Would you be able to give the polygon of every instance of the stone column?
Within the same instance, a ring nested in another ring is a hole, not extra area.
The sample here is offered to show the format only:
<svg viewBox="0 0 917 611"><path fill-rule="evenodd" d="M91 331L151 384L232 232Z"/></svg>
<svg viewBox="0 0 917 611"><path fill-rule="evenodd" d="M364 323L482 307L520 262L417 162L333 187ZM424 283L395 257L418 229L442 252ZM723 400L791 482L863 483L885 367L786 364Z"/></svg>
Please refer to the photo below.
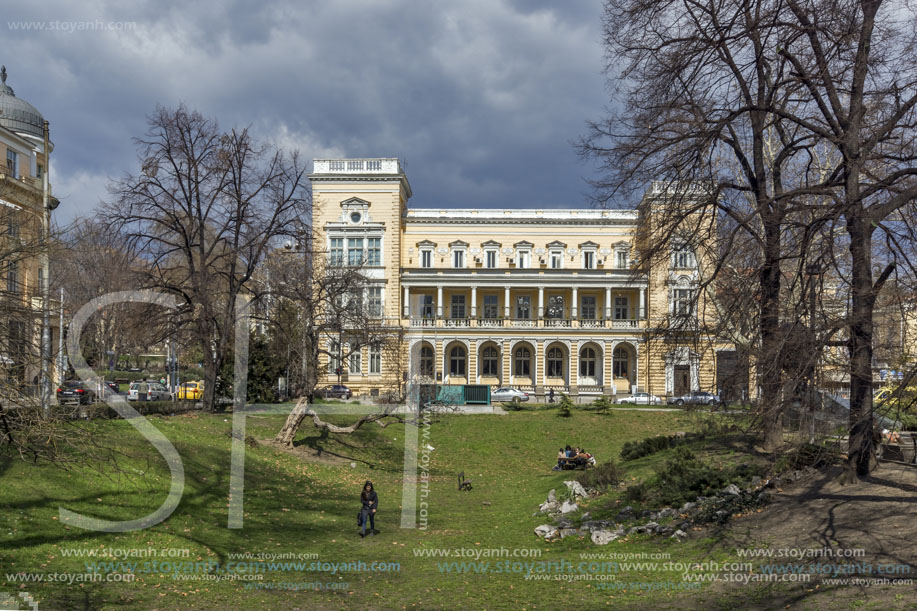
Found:
<svg viewBox="0 0 917 611"><path fill-rule="evenodd" d="M437 318L443 318L443 288L441 285L437 287Z"/></svg>
<svg viewBox="0 0 917 611"><path fill-rule="evenodd" d="M408 286L403 286L403 318L410 318L410 291Z"/></svg>
<svg viewBox="0 0 917 611"><path fill-rule="evenodd" d="M538 318L543 320L544 314L544 288L539 286L538 295Z"/></svg>
<svg viewBox="0 0 917 611"><path fill-rule="evenodd" d="M510 288L507 286L504 290L504 318L509 320L510 316L510 306L511 308L510 299Z"/></svg>
<svg viewBox="0 0 917 611"><path fill-rule="evenodd" d="M606 286L605 291L604 307L605 313L604 318L607 320L611 318L612 306L611 301L611 288Z"/></svg>
<svg viewBox="0 0 917 611"><path fill-rule="evenodd" d="M642 320L646 319L646 289L641 287L639 297L639 304L638 319Z"/></svg>
<svg viewBox="0 0 917 611"><path fill-rule="evenodd" d="M577 319L578 307L578 288L574 286L572 289L572 296L571 311L570 309L572 319Z"/></svg>
<svg viewBox="0 0 917 611"><path fill-rule="evenodd" d="M472 285L471 290L470 318L475 319L477 316L477 287Z"/></svg>

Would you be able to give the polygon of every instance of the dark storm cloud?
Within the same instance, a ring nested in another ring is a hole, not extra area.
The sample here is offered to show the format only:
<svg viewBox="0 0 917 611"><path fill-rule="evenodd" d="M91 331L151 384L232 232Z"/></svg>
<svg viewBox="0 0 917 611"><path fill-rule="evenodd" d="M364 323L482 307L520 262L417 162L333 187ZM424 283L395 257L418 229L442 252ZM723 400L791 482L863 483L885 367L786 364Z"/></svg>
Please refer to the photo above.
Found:
<svg viewBox="0 0 917 611"><path fill-rule="evenodd" d="M555 207L584 205L590 168L578 161L570 144L584 131L584 121L600 116L605 99L600 42L600 3L593 0L568 3L470 0L443 4L384 0L369 2L202 2L144 2L131 7L100 2L29 5L4 13L8 54L0 59L9 68L11 85L50 119L56 148L55 189L66 205L64 217L88 213L105 193L106 180L136 168L133 138L145 132L145 117L159 104L173 106L182 102L218 119L222 125L250 125L263 137L300 150L306 156L396 156L407 160L415 206L470 207ZM44 23L25 31L16 22Z"/></svg>

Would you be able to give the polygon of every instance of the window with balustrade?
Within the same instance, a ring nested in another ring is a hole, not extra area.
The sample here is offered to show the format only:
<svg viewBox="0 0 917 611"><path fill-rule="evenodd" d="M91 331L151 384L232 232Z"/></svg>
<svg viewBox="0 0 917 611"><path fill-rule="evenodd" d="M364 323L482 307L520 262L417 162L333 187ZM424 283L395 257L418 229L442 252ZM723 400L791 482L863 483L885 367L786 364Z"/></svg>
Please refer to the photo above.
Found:
<svg viewBox="0 0 917 611"><path fill-rule="evenodd" d="M462 319L466 318L466 295L451 295L451 319Z"/></svg>
<svg viewBox="0 0 917 611"><path fill-rule="evenodd" d="M585 295L581 297L580 318L586 320L595 320L597 312L596 303L596 297L592 295Z"/></svg>
<svg viewBox="0 0 917 611"><path fill-rule="evenodd" d="M483 295L483 319L498 319L498 295Z"/></svg>
<svg viewBox="0 0 917 611"><path fill-rule="evenodd" d="M527 295L517 296L516 301L516 318L526 320L531 318L531 297Z"/></svg>
<svg viewBox="0 0 917 611"><path fill-rule="evenodd" d="M614 301L614 320L626 320L630 318L629 313L629 301L627 296L615 296Z"/></svg>
<svg viewBox="0 0 917 611"><path fill-rule="evenodd" d="M423 319L433 319L435 315L434 296L430 294L420 295L420 314Z"/></svg>

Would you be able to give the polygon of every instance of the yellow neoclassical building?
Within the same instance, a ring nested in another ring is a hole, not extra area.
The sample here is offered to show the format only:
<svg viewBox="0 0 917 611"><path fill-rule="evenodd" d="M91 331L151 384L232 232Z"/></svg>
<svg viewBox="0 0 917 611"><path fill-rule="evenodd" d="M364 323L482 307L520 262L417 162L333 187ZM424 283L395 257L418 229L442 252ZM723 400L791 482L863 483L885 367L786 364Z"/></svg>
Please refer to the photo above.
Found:
<svg viewBox="0 0 917 611"><path fill-rule="evenodd" d="M689 337L661 339L651 331L673 316L693 316L705 306L703 296L696 300L699 258L688 244L677 246L666 259L646 272L637 272L635 243L640 217L637 210L553 209L442 209L409 207L412 188L397 158L315 160L312 175L315 239L326 250L330 261L365 266L367 304L402 334L402 349L394 353L369 346L341 364L325 362L325 385L342 381L357 394L399 389L404 382L512 386L541 397L553 390L583 400L643 391L662 396L697 390L718 391L717 366L719 348L709 339Z"/></svg>

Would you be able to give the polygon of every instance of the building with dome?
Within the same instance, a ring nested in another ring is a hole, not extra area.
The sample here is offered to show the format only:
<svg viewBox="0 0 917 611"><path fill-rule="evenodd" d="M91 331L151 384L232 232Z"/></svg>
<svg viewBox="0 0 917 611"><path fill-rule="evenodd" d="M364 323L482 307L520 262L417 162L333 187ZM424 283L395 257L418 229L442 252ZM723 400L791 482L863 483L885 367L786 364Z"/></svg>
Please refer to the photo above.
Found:
<svg viewBox="0 0 917 611"><path fill-rule="evenodd" d="M0 317L0 378L36 389L42 378L42 340L43 334L49 382L54 376L52 346L55 345L57 330L52 328L48 311L53 305L48 297L48 254L43 246L50 222L50 212L58 203L52 196L47 172L49 155L53 149L47 134L47 123L41 114L32 104L17 96L9 84L6 66L0 68L0 166Z"/></svg>

